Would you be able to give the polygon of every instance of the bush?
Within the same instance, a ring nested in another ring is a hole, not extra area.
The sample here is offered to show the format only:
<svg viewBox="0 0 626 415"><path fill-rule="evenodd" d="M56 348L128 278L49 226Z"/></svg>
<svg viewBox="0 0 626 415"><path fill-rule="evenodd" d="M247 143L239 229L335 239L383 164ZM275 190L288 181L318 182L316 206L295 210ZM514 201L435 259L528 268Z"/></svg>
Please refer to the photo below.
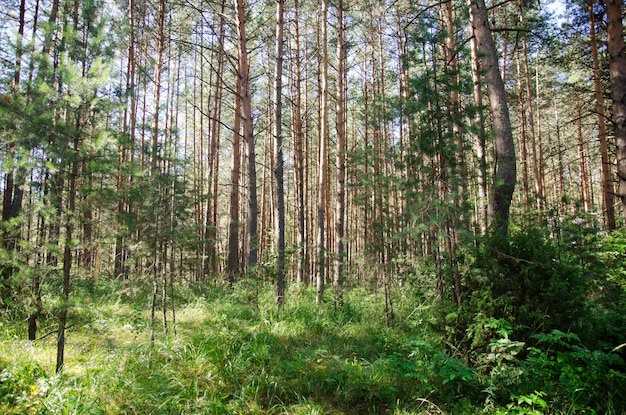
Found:
<svg viewBox="0 0 626 415"><path fill-rule="evenodd" d="M626 409L623 390L626 390L626 379L624 363L621 357L615 354L585 348L576 334L553 330L552 332L533 335L538 345L527 348L526 359L511 363L521 371L516 383L507 387L512 397L531 396L539 390L551 408L550 413L558 413L562 411L568 413L623 413Z"/></svg>
<svg viewBox="0 0 626 415"><path fill-rule="evenodd" d="M582 276L580 266L569 258L562 256L556 243L537 227L531 227L512 234L507 238L493 237L485 243L484 248L477 254L474 283L475 289L470 295L470 302L477 311L486 309L486 315L497 320L501 319L511 324L513 339L528 341L535 332L548 332L554 329L565 331L575 330L581 326L583 317L588 314L586 297L590 282Z"/></svg>

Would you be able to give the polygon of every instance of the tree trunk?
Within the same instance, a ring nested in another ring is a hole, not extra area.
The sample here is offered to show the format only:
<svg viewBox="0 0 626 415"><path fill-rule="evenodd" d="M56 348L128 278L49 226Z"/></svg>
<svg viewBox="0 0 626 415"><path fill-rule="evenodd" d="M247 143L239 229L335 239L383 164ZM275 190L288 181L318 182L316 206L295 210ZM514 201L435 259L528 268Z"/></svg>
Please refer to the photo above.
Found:
<svg viewBox="0 0 626 415"><path fill-rule="evenodd" d="M557 103L555 100L554 104L555 114L556 136L556 152L558 155L558 178L559 190L558 199L562 200L562 197L565 193L565 163L563 155L563 147L561 139L561 133L559 121L559 113Z"/></svg>
<svg viewBox="0 0 626 415"><path fill-rule="evenodd" d="M152 344L155 339L155 312L157 301L157 297L159 290L159 272L161 265L159 259L159 243L162 236L161 232L163 228L161 225L162 218L154 211L160 207L162 200L162 187L157 176L160 174L160 164L159 159L164 157L160 151L159 140L160 118L161 81L163 58L165 47L165 17L166 13L165 4L165 0L159 0L158 6L156 55L153 79L154 87L154 94L153 98L154 108L152 127L152 133L150 167L150 173L152 177L152 182L155 186L158 193L157 197L158 203L149 210L149 217L153 222L149 224L154 226L154 234L150 235L151 263L152 282L153 286L151 309L150 332L151 332L150 339Z"/></svg>
<svg viewBox="0 0 626 415"><path fill-rule="evenodd" d="M486 133L484 123L483 108L483 99L480 79L478 47L476 37L473 28L473 23L474 17L470 13L472 36L470 41L471 57L471 69L473 85L473 96L476 113L474 120L476 131L476 135L475 150L478 163L478 170L477 181L478 187L477 220L482 234L485 234L488 224L487 181L486 144Z"/></svg>
<svg viewBox="0 0 626 415"><path fill-rule="evenodd" d="M446 65L445 69L449 78L448 90L449 110L451 128L453 136L454 156L453 167L454 177L458 194L454 201L457 208L466 199L465 191L467 184L465 173L464 146L460 122L461 106L459 90L459 80L458 67L457 48L454 33L455 29L454 25L453 6L452 0L445 3L443 12L445 23L446 33ZM461 215L464 215L463 210L460 210Z"/></svg>
<svg viewBox="0 0 626 415"><path fill-rule="evenodd" d="M70 163L71 168L69 178L67 200L67 209L65 221L65 237L63 261L63 271L62 290L60 308L58 320L57 345L56 368L56 373L62 372L64 363L65 335L69 303L70 283L72 263L73 262L72 243L74 227L72 217L75 213L76 206L78 165L78 158L80 146L80 119L77 118L76 125L76 129L71 158Z"/></svg>
<svg viewBox="0 0 626 415"><path fill-rule="evenodd" d="M306 260L307 254L306 241L307 243L305 215L306 217L305 176L304 137L301 109L301 103L302 94L300 85L302 78L301 72L300 51L299 14L299 9L298 0L294 0L294 32L295 54L294 58L295 62L295 71L293 84L294 90L294 102L292 106L293 115L294 155L294 160L297 214L298 234L297 238L298 254L297 259L298 263L296 280L300 283L304 282L307 278L307 265Z"/></svg>
<svg viewBox="0 0 626 415"><path fill-rule="evenodd" d="M523 204L527 209L531 199L530 194L530 189L529 170L528 163L529 159L527 143L526 118L526 106L524 96L524 90L522 82L520 55L519 49L514 52L515 56L517 74L516 81L518 103L519 107L520 131L518 137L518 146L521 152L520 156L521 160L522 174L521 173L522 181Z"/></svg>
<svg viewBox="0 0 626 415"><path fill-rule="evenodd" d="M50 9L49 19L48 22L50 27L52 28L55 26L58 14L59 6L59 0L53 0ZM46 55L50 52L52 45L55 40L53 37L55 32L52 30L50 30L47 37L44 42L42 50L43 54Z"/></svg>
<svg viewBox="0 0 626 415"><path fill-rule="evenodd" d="M236 14L238 61L238 75L241 86L241 114L244 140L246 144L247 154L248 192L248 227L247 231L248 239L248 251L246 269L249 273L255 266L257 261L258 241L258 213L257 190L256 167L255 139L254 135L252 113L252 103L251 99L249 67L247 45L247 39L245 27L245 17L246 13L244 0L237 0L236 5Z"/></svg>
<svg viewBox="0 0 626 415"><path fill-rule="evenodd" d="M316 287L316 303L321 303L323 299L323 293L325 280L326 262L326 239L325 235L326 227L326 196L328 184L327 170L328 132L328 57L327 34L328 0L322 0L321 30L322 34L321 39L322 58L321 67L321 76L320 85L321 89L320 106L320 131L318 147L318 166L317 199L317 247L318 251L317 258Z"/></svg>
<svg viewBox="0 0 626 415"><path fill-rule="evenodd" d="M611 173L611 163L608 150L606 125L605 120L605 109L603 92L601 82L600 64L599 62L593 8L593 0L587 0L587 7L589 19L590 41L593 63L593 70L595 101L595 111L597 115L598 131L598 136L601 160L601 172L604 220L608 231L614 230L616 225L615 220L614 195Z"/></svg>
<svg viewBox="0 0 626 415"><path fill-rule="evenodd" d="M229 216L230 214L228 245L228 252L227 271L229 284L232 286L239 272L239 203L241 164L241 137L240 133L241 125L241 118L240 114L241 106L241 85L239 77L237 75L235 83L233 141L232 150L232 161L230 191L230 205Z"/></svg>
<svg viewBox="0 0 626 415"><path fill-rule="evenodd" d="M576 131L578 154L579 167L580 187L580 197L583 203L585 213L589 213L590 205L589 180L588 180L586 164L586 155L584 145L584 140L582 130L582 123L580 106L580 102L577 101L575 105L576 127Z"/></svg>
<svg viewBox="0 0 626 415"><path fill-rule="evenodd" d="M159 0L157 30L158 29L156 51L156 57L154 71L154 109L152 131L151 164L151 168L152 174L156 174L159 147L158 143L159 131L160 96L161 92L161 78L163 62L163 57L165 46L165 36L164 32L165 18L165 0Z"/></svg>
<svg viewBox="0 0 626 415"><path fill-rule="evenodd" d="M607 43L609 59L609 65L613 103L612 112L612 121L614 126L616 141L616 150L618 185L618 194L621 200L622 214L626 216L626 52L624 42L622 0L606 0L608 38Z"/></svg>
<svg viewBox="0 0 626 415"><path fill-rule="evenodd" d="M207 202L207 221L205 238L207 241L207 256L208 268L203 271L205 276L209 270L214 276L217 272L218 268L217 245L218 211L219 177L219 167L220 129L223 88L222 81L224 69L225 53L223 49L223 44L225 37L225 27L224 20L225 2L222 2L219 28L219 49L217 59L218 59L215 86L213 93L213 109L211 127L211 133L210 158L209 162L210 168L210 173L209 177L213 180L209 184L211 191L209 192L211 196Z"/></svg>
<svg viewBox="0 0 626 415"><path fill-rule="evenodd" d="M284 299L285 289L285 213L284 190L283 146L282 127L282 91L283 55L284 0L276 0L276 31L274 83L274 155L275 159L274 164L275 194L276 202L275 206L276 232L276 253L277 257L274 301L275 305L282 305Z"/></svg>
<svg viewBox="0 0 626 415"><path fill-rule="evenodd" d="M337 46L336 91L336 200L335 227L336 231L335 250L335 263L333 280L335 308L342 303L342 292L343 276L346 256L344 239L345 235L345 185L346 167L345 163L346 133L344 103L345 51L344 37L343 0L338 0L337 9Z"/></svg>
<svg viewBox="0 0 626 415"><path fill-rule="evenodd" d="M509 212L516 181L516 157L510 119L506 99L504 84L501 77L497 59L497 53L489 24L487 11L484 0L470 0L471 12L474 18L473 26L478 45L478 49L482 56L481 61L490 103L496 153L496 168L494 182L490 191L489 200L493 223L497 232L504 236L508 233Z"/></svg>
<svg viewBox="0 0 626 415"><path fill-rule="evenodd" d="M529 127L531 142L532 165L534 192L534 198L536 202L536 207L540 215L543 208L543 193L540 180L539 164L540 160L538 156L537 134L535 128L535 116L532 104L532 96L527 43L526 36L522 34L522 46L525 87L525 94L527 106ZM520 27L525 27L526 23L524 19L524 11L522 5L522 0L518 0L519 14L519 19Z"/></svg>
<svg viewBox="0 0 626 415"><path fill-rule="evenodd" d="M128 191L133 179L132 176L124 172L123 165L128 162L134 152L134 147L137 105L137 95L134 87L136 80L135 47L136 38L135 25L135 0L129 0L128 9L129 28L128 49L128 60L126 70L125 92L128 94L127 107L124 112L124 117L122 133L128 141L119 145L118 150L118 159L120 163L120 169L118 173L117 183L119 192L117 209L118 221L122 223L124 216L130 211L130 203L128 199ZM126 231L118 230L116 238L114 261L114 274L115 278L128 278L127 265L128 256L127 237Z"/></svg>

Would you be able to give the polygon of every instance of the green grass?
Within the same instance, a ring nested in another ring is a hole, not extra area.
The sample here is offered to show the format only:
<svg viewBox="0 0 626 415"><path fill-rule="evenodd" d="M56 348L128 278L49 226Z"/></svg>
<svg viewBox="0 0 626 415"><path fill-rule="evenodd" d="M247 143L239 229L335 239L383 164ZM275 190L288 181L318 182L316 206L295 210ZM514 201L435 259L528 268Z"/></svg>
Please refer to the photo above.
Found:
<svg viewBox="0 0 626 415"><path fill-rule="evenodd" d="M400 361L396 346L402 342L401 335L384 327L379 298L359 290L349 294L341 311L335 314L330 304L316 307L312 291L298 286L289 293L287 303L281 311L272 306L270 289L261 291L257 304L248 301L243 288L232 293L218 287L208 288L203 296L189 295L190 301L182 299L177 312L177 336L158 333L154 345L149 342L147 295L135 287L115 288L120 294L112 296L90 287L92 295L74 301L66 349L66 366L62 376L53 376L56 340L54 335L32 342L24 340L19 328L6 329L0 346L3 402L0 406L0 413L118 413L122 414L219 413L315 413L324 414L393 412L400 402L405 407L414 398L428 397L428 390L418 376L398 375L398 368L411 363ZM54 327L54 319L49 315L41 326ZM415 369L406 366L407 374Z"/></svg>
<svg viewBox="0 0 626 415"><path fill-rule="evenodd" d="M62 376L54 375L56 340L54 335L32 342L26 341L20 321L0 323L0 413L67 414L390 414L482 413L488 404L483 381L460 359L443 352L445 347L430 326L428 308L416 307L411 298L397 297L395 325L389 328L384 325L381 295L360 289L347 291L343 308L335 313L330 302L316 307L313 290L303 287L290 287L284 309L276 310L272 304L271 287L261 289L257 300L251 302L249 292L242 286L230 291L222 287L205 287L194 292L184 286L179 290L176 336L158 331L154 345L150 342L148 324L149 288L120 285L113 287L78 287L75 292L66 350L66 365ZM55 327L52 314L42 320L42 327ZM492 413L500 407L491 404Z"/></svg>

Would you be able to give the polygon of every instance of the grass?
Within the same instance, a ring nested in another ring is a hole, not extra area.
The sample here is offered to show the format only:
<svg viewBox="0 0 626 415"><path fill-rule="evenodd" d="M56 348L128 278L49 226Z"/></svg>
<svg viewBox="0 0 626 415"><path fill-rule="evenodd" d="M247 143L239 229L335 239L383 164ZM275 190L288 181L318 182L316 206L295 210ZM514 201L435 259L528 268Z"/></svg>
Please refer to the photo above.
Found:
<svg viewBox="0 0 626 415"><path fill-rule="evenodd" d="M262 291L257 304L247 301L249 296L236 290L232 294L218 287L207 288L203 296L189 295L190 301L182 300L177 315L177 336L159 334L155 343L150 344L148 329L147 294L135 287L115 288L120 294L113 296L89 287L90 295L73 303L71 327L68 331L65 370L61 376L53 375L56 344L54 335L33 342L25 341L18 325L3 325L4 335L0 346L3 402L0 413L109 413L114 414L233 413L266 414L279 413L310 414L377 413L392 412L399 401L407 401L407 380L397 376L398 357L390 349L399 339L382 324L382 311L375 296L358 291L348 295L341 311L334 315L331 304L316 307L312 291L302 287L294 287L284 308L277 311L272 304L270 289ZM421 393L419 382L414 382L411 394ZM54 319L50 315L48 325L54 328Z"/></svg>
<svg viewBox="0 0 626 415"><path fill-rule="evenodd" d="M140 286L119 284L114 287L78 287L75 292L67 340L65 369L62 375L54 375L56 341L54 335L32 342L26 341L20 321L0 323L0 413L70 414L393 414L482 413L486 397L469 368L460 359L444 354L441 342L429 327L427 309L416 308L410 297L396 299L396 324L390 328L385 326L380 295L356 288L347 292L343 307L335 314L332 304L315 305L314 292L306 287L291 286L284 309L278 310L273 306L271 287L263 288L253 302L247 288L205 287L194 292L184 287L179 288L176 335L158 332L154 344L150 342L148 324L149 287L144 291ZM54 320L50 314L41 326L53 327Z"/></svg>

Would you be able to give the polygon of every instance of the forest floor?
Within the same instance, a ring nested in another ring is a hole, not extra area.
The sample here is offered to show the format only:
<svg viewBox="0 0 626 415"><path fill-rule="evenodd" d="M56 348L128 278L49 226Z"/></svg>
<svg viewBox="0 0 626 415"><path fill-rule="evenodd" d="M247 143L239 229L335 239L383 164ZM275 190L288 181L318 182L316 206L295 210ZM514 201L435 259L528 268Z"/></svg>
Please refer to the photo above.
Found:
<svg viewBox="0 0 626 415"><path fill-rule="evenodd" d="M54 375L56 352L55 318L52 313L41 319L40 340L25 341L25 323L17 321L0 322L0 414L384 414L541 413L508 411L504 405L498 406L462 359L449 355L431 326L429 307L416 301L419 296L405 288L404 296L396 298L395 317L391 325L385 324L382 294L359 289L347 291L342 307L335 311L331 300L320 306L315 305L313 289L296 286L289 289L285 306L279 311L273 306L271 286L262 288L239 286L232 291L224 287L207 286L202 289L181 289L176 298L175 325L168 309L168 333L163 328L163 313L159 310L154 343L150 339L150 283L91 283L75 288L67 337L65 367L62 375ZM530 396L524 407L530 411L543 405L542 394ZM48 298L49 306L54 309L54 302Z"/></svg>

